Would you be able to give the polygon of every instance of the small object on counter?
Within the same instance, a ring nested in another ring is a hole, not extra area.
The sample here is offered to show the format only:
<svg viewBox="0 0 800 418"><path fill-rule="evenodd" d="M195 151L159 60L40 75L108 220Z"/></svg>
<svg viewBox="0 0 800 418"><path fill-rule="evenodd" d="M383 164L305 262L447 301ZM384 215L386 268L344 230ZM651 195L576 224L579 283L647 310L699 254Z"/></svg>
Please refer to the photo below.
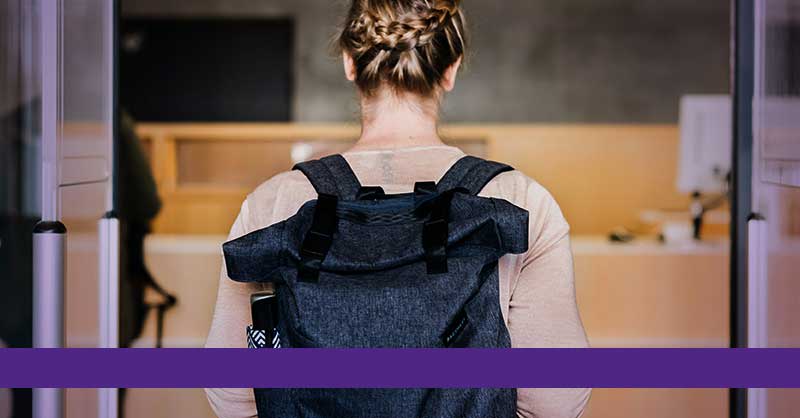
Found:
<svg viewBox="0 0 800 418"><path fill-rule="evenodd" d="M701 233L703 222L703 217L706 211L702 201L700 192L696 191L692 195L692 200L690 206L690 214L692 218L693 236L694 240L701 240Z"/></svg>
<svg viewBox="0 0 800 418"><path fill-rule="evenodd" d="M618 228L614 230L609 234L609 240L614 243L627 243L632 241L635 239L635 235L630 231L626 228Z"/></svg>
<svg viewBox="0 0 800 418"><path fill-rule="evenodd" d="M666 244L682 244L694 241L693 234L693 228L687 222L675 221L672 221L663 223L661 234L661 240Z"/></svg>

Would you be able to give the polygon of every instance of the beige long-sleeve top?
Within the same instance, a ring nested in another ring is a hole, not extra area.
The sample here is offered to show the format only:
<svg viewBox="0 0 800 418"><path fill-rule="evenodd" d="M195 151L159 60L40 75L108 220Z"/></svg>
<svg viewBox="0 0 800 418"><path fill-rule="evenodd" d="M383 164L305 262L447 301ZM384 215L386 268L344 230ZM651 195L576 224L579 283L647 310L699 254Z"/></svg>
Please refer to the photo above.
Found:
<svg viewBox="0 0 800 418"><path fill-rule="evenodd" d="M529 211L529 250L524 254L503 256L499 262L500 300L503 314L511 336L513 347L588 347L587 339L576 306L572 255L568 235L569 227L553 197L541 185L519 172L502 173L487 185L480 195L504 199ZM412 191L415 181L438 180L464 153L457 148L446 146L432 146L343 153L362 185L382 186L387 193L404 193ZM305 202L316 198L316 192L300 171L293 171L280 174L266 181L247 197L229 235L233 239L284 220L296 213ZM262 289L259 284L240 284L229 279L223 265L214 315L206 346L212 348L246 348L245 328L250 323L249 294ZM589 398L590 389L518 389L518 411L519 417L556 418L572 418L580 416ZM220 418L255 417L256 413L253 391L248 389L206 389L209 402Z"/></svg>

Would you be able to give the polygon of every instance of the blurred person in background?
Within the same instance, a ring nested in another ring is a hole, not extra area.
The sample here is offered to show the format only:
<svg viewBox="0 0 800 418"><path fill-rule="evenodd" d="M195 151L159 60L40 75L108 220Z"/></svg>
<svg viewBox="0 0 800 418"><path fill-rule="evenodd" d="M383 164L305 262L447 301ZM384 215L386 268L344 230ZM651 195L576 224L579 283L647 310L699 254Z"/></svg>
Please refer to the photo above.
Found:
<svg viewBox="0 0 800 418"><path fill-rule="evenodd" d="M120 124L119 147L119 216L121 232L120 289L120 312L119 345L124 348L131 347L135 340L140 337L149 311L155 308L158 333L155 345L160 348L163 313L177 302L176 298L164 290L155 280L145 264L144 239L151 229L151 223L161 209L161 203L151 169L140 140L136 133L134 120L123 111ZM146 292L148 288L158 294L162 301L152 303L148 302ZM125 394L125 389L120 389L119 416L123 417Z"/></svg>

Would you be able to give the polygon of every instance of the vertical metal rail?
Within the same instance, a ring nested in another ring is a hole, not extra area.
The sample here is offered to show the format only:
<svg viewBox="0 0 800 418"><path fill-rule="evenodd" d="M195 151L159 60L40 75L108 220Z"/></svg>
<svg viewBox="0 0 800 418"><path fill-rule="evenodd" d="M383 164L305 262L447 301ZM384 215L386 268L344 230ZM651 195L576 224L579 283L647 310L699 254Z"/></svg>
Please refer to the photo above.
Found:
<svg viewBox="0 0 800 418"><path fill-rule="evenodd" d="M98 222L99 238L99 302L100 342L101 348L118 348L119 300L119 257L120 251L119 228L119 221L108 215ZM116 418L118 414L118 388L100 388L98 395L98 418Z"/></svg>
<svg viewBox="0 0 800 418"><path fill-rule="evenodd" d="M106 205L107 212L98 224L100 250L99 255L99 299L100 343L102 348L119 348L120 253L121 249L120 238L120 223L117 218L118 208L118 183L119 149L118 145L120 116L118 98L119 67L118 44L119 0L104 0L105 13L104 18L104 44L108 77L106 88L108 93L109 125L108 133L109 143L109 184ZM117 418L119 411L119 390L115 388L100 388L98 396L98 418Z"/></svg>
<svg viewBox="0 0 800 418"><path fill-rule="evenodd" d="M748 222L752 209L751 197L752 193L753 123L754 59L754 0L735 0L732 4L732 57L733 121L733 137L731 229L730 273L730 346L734 348L744 348L748 346L748 249ZM729 414L731 418L747 418L747 393L746 389L734 388L729 391Z"/></svg>
<svg viewBox="0 0 800 418"><path fill-rule="evenodd" d="M59 168L61 119L62 113L61 76L63 72L62 43L62 17L61 0L41 0L41 51L42 115L42 220L33 230L33 310L33 344L35 348L59 348L64 346L64 294L66 227L60 222L59 193ZM33 390L33 416L40 418L62 418L64 411L63 390L56 388L43 388Z"/></svg>
<svg viewBox="0 0 800 418"><path fill-rule="evenodd" d="M33 272L33 302L34 306L33 319L33 343L35 348L61 348L64 344L64 286L66 239L66 229L62 223L55 221L42 221L33 230L33 255L34 259ZM63 390L56 388L40 388L33 390L33 416L39 418L63 418Z"/></svg>
<svg viewBox="0 0 800 418"><path fill-rule="evenodd" d="M747 263L747 344L748 348L765 348L769 346L768 337L768 303L769 299L768 266L768 221L760 214L754 213L749 216L748 228ZM766 31L766 0L753 0L753 53L752 62L753 88L751 112L751 149L754 156L751 167L751 211L759 210L756 200L761 169L760 129L763 122L760 116L761 102L764 97ZM748 388L746 394L746 417L751 418L767 418L767 404L768 390L764 388Z"/></svg>
<svg viewBox="0 0 800 418"><path fill-rule="evenodd" d="M752 215L748 225L748 335L748 348L766 348L768 344L768 273L767 269L768 243L767 221L759 215ZM767 418L767 389L761 388L747 388L747 418Z"/></svg>

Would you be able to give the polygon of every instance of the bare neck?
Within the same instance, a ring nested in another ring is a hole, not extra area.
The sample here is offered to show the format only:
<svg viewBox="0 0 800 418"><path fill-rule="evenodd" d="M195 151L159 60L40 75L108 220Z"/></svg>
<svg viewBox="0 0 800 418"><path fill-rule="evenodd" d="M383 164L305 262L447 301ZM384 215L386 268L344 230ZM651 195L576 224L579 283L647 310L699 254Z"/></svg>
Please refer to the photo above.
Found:
<svg viewBox="0 0 800 418"><path fill-rule="evenodd" d="M438 102L434 99L425 99L404 96L398 97L389 93L384 93L368 98L362 98L361 106L362 110L362 130L361 135L353 150L375 150L425 146L437 146L443 144L438 134Z"/></svg>

